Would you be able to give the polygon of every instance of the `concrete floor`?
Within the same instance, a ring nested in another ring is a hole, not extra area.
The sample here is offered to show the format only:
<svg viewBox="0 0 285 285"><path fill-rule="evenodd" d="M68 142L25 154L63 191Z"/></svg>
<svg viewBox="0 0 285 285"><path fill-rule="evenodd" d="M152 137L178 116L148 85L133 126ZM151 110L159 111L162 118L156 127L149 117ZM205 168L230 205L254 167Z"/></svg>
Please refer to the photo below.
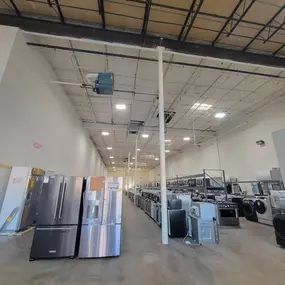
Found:
<svg viewBox="0 0 285 285"><path fill-rule="evenodd" d="M191 247L183 244L180 240L170 240L170 246L163 246L160 242L161 231L155 223L125 197L123 212L123 235L121 256L117 258L90 260L51 260L28 262L32 236L32 232L16 237L6 237L0 236L0 284L19 285L38 285L76 285L80 284L113 285L121 284L128 285L171 285L180 284L203 285L255 285L265 284L284 285L285 275L285 250L276 245L273 228L249 222L243 221L240 229L225 229L221 230L220 245Z"/></svg>

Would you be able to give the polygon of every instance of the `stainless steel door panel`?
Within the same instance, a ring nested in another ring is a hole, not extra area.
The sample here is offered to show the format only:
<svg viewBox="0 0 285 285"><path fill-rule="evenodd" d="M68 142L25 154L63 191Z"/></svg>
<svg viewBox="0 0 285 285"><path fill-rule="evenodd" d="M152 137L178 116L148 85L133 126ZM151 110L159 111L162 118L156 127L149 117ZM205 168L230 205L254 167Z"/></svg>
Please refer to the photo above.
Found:
<svg viewBox="0 0 285 285"><path fill-rule="evenodd" d="M122 191L118 191L117 189L109 188L110 189L106 190L105 189L104 198L103 219L102 217L103 224L121 223L122 207Z"/></svg>
<svg viewBox="0 0 285 285"><path fill-rule="evenodd" d="M83 225L81 229L81 233L79 253L79 258L96 258L101 257L120 256L121 228L121 224L117 225L97 225L91 226Z"/></svg>
<svg viewBox="0 0 285 285"><path fill-rule="evenodd" d="M51 227L36 227L30 255L30 259L54 258L65 257L73 257L75 254L75 249L77 233L77 226L53 226Z"/></svg>
<svg viewBox="0 0 285 285"><path fill-rule="evenodd" d="M57 217L59 205L59 195L63 186L63 176L59 175L54 176L46 177L45 176L44 180L42 192L38 205L38 211L36 221L37 219L37 225L53 225L57 223Z"/></svg>
<svg viewBox="0 0 285 285"><path fill-rule="evenodd" d="M103 197L104 199L103 191L92 191L87 189L84 194L83 212L83 216L82 223L85 224L89 224L91 220L93 224L100 224L101 220L102 220L103 208Z"/></svg>
<svg viewBox="0 0 285 285"><path fill-rule="evenodd" d="M81 193L82 195L83 177L65 177L62 189L62 194L59 199L58 216L58 220L57 225L73 225L78 224L79 213L80 207Z"/></svg>

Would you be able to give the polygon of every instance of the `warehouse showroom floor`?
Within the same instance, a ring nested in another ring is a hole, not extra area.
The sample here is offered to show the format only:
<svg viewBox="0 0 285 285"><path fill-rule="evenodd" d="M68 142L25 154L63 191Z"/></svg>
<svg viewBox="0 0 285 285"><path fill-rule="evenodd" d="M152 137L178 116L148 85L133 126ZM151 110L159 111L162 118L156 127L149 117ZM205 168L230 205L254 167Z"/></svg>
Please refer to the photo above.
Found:
<svg viewBox="0 0 285 285"><path fill-rule="evenodd" d="M252 285L263 284L284 285L285 275L285 54L284 0L164 0L112 0L86 1L0 0L0 285L55 285L96 284L100 285L135 284ZM164 198L164 181L167 189L167 211L162 211ZM168 245L166 232L162 235L165 224L168 228ZM210 229L210 237L206 243L206 229Z"/></svg>

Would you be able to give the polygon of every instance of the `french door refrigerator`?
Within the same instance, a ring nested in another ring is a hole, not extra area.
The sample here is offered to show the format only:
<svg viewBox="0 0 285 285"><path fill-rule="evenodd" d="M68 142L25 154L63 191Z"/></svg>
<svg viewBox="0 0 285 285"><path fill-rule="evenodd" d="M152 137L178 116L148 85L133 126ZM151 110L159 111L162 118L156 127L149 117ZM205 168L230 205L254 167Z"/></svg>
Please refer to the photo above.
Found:
<svg viewBox="0 0 285 285"><path fill-rule="evenodd" d="M80 208L83 184L83 177L67 177L60 175L56 175L54 176L45 177L41 196L39 200L37 222L30 254L30 260L50 258L59 258L68 257L73 258L75 254Z"/></svg>
<svg viewBox="0 0 285 285"><path fill-rule="evenodd" d="M44 176L44 170L36 168L26 167L13 167L11 171L0 215L0 233L14 233L28 228L28 226L34 224L36 220L36 215L38 200L41 193Z"/></svg>
<svg viewBox="0 0 285 285"><path fill-rule="evenodd" d="M108 178L109 181L105 181L105 177L88 177L86 183L86 191L84 192L83 215L80 240L79 252L78 257L81 258L94 258L116 256L120 256L121 226L122 200L122 178Z"/></svg>

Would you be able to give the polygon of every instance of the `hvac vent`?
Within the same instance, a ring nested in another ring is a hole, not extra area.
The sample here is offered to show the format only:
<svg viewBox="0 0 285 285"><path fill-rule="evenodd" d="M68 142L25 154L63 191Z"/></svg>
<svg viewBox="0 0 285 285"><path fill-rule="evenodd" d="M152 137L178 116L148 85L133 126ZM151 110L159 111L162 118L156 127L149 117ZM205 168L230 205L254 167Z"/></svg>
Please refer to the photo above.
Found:
<svg viewBox="0 0 285 285"><path fill-rule="evenodd" d="M169 111L164 111L165 123L168 124L172 119L176 113L177 112ZM157 114L157 118L159 118L159 114Z"/></svg>
<svg viewBox="0 0 285 285"><path fill-rule="evenodd" d="M128 127L129 134L138 134L140 128L143 124L145 122L141 121L131 120Z"/></svg>

